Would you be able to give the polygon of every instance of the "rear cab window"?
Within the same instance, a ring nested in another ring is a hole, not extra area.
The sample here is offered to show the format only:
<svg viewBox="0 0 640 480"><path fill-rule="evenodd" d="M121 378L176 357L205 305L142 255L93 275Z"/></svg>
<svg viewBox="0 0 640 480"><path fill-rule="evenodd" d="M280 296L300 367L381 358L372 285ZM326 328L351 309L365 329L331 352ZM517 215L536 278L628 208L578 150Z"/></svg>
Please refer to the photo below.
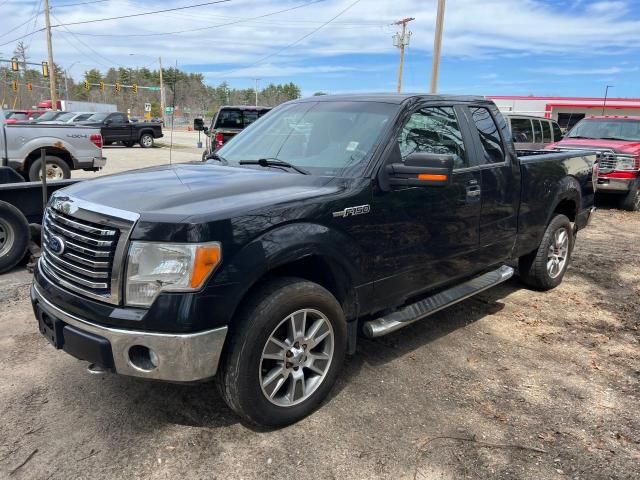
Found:
<svg viewBox="0 0 640 480"><path fill-rule="evenodd" d="M472 107L469 107L473 121L476 127L481 145L483 150L483 159L481 164L492 164L505 162L505 154L499 128L489 110L484 107Z"/></svg>
<svg viewBox="0 0 640 480"><path fill-rule="evenodd" d="M215 123L212 127L212 129L243 129L250 125L269 111L268 109L251 109L227 108L222 108L215 119Z"/></svg>

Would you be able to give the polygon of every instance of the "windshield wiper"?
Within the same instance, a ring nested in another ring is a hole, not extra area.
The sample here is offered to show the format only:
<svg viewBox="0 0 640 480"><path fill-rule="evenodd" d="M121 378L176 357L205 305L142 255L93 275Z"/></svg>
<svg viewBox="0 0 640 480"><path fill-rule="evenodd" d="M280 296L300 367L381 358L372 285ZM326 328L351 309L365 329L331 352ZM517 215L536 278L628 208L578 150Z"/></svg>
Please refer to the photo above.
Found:
<svg viewBox="0 0 640 480"><path fill-rule="evenodd" d="M304 175L309 175L310 172L294 165L288 162L275 158L263 158L256 160L243 160L238 163L241 165L259 165L263 167L281 167L288 168L292 169L297 172Z"/></svg>

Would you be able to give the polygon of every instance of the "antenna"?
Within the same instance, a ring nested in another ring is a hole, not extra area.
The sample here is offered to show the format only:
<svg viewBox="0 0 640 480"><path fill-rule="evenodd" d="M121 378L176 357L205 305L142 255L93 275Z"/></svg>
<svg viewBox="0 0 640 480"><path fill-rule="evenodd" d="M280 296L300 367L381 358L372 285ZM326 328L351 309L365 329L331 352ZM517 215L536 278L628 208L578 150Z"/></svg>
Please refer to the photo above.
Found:
<svg viewBox="0 0 640 480"><path fill-rule="evenodd" d="M176 88L178 76L178 63L176 58L175 66L173 88L172 108L171 119L171 124L170 145L169 160L170 166L172 163L172 157L173 137L175 110Z"/></svg>

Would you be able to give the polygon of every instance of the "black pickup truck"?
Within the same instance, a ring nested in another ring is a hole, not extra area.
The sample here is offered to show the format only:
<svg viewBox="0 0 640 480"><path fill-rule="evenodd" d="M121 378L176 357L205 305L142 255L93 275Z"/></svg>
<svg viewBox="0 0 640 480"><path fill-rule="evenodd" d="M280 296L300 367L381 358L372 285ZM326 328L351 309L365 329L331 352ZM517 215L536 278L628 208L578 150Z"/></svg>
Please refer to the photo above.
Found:
<svg viewBox="0 0 640 480"><path fill-rule="evenodd" d="M354 353L359 332L371 338L384 335L511 278L517 268L524 284L543 291L558 286L566 272L577 232L588 224L593 208L593 166L596 156L588 152L533 152L520 158L513 147L507 125L493 103L478 97L403 95L316 96L284 104L248 128L206 162L158 167L91 180L54 192L43 225L43 253L36 270L30 296L41 333L57 348L92 363L91 370L176 382L194 382L216 377L225 402L242 417L262 425L287 425L311 413L327 395L339 373L346 353Z"/></svg>
<svg viewBox="0 0 640 480"><path fill-rule="evenodd" d="M151 148L154 144L154 139L163 137L162 128L161 123L139 122L131 123L126 114L118 112L98 112L85 121L76 123L80 125L100 127L104 145L110 145L114 143L119 142L128 147L132 147L137 143L143 148Z"/></svg>

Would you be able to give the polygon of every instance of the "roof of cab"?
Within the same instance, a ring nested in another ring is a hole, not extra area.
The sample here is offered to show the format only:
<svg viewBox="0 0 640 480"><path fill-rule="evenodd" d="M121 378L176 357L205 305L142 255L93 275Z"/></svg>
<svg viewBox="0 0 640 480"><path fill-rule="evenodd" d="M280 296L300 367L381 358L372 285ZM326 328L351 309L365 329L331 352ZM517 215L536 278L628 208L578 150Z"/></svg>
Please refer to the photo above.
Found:
<svg viewBox="0 0 640 480"><path fill-rule="evenodd" d="M409 101L414 100L441 101L470 102L474 102L493 103L485 97L479 96L446 95L436 94L406 93L360 93L358 94L349 94L321 95L303 98L294 101L299 102L316 101L320 102L329 101L362 101L386 103L399 104Z"/></svg>

